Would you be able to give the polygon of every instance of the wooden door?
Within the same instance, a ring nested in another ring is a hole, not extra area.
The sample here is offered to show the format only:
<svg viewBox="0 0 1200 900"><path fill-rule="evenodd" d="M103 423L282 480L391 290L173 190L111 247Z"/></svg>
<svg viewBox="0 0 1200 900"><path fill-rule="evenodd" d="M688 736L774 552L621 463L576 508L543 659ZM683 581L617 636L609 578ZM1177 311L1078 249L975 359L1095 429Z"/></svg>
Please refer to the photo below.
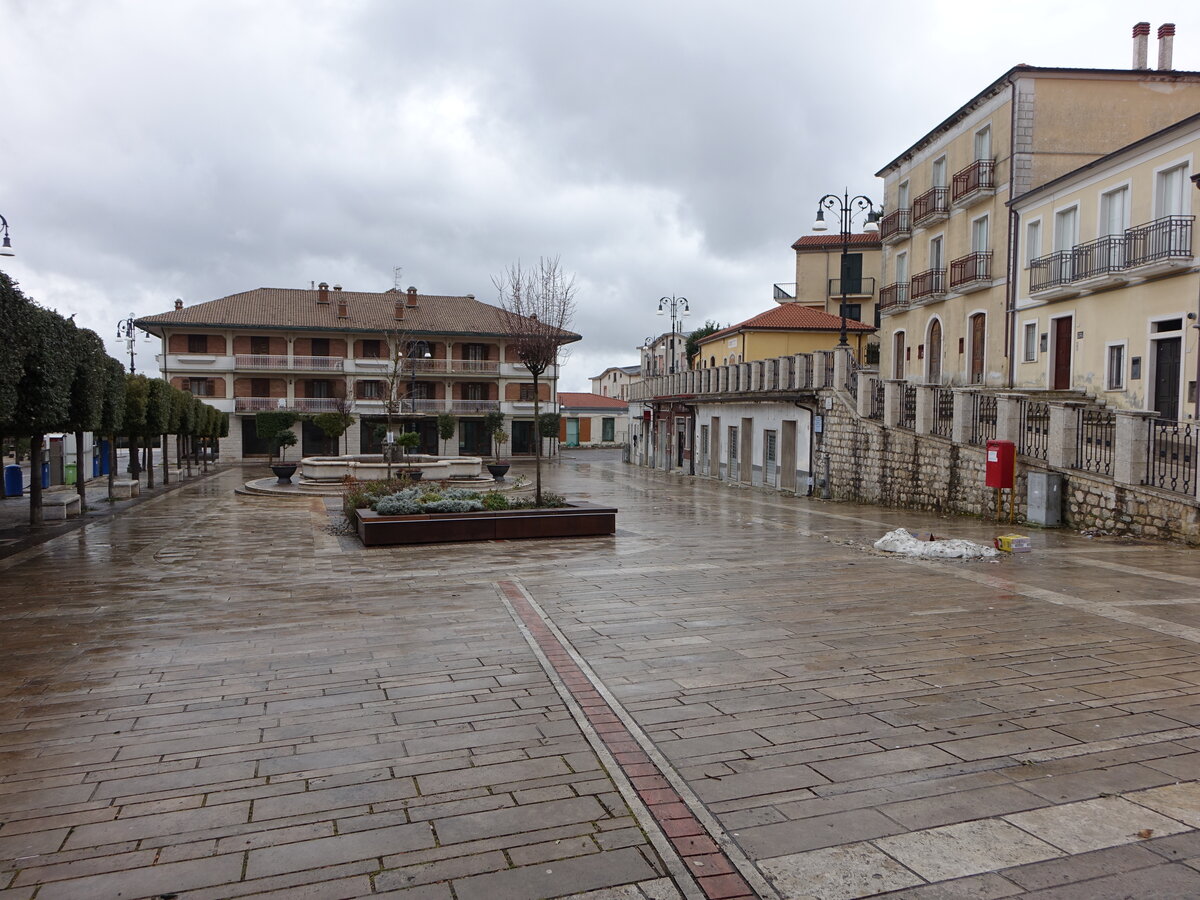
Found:
<svg viewBox="0 0 1200 900"><path fill-rule="evenodd" d="M1181 338L1175 337L1155 341L1154 402L1154 408L1162 419L1176 420L1179 418L1179 386L1181 347Z"/></svg>
<svg viewBox="0 0 1200 900"><path fill-rule="evenodd" d="M930 328L928 346L928 365L927 383L932 384L941 384L942 333L940 321L935 319L932 323Z"/></svg>
<svg viewBox="0 0 1200 900"><path fill-rule="evenodd" d="M1054 319L1054 343L1052 389L1057 390L1068 390L1071 386L1071 365L1073 320L1072 316Z"/></svg>
<svg viewBox="0 0 1200 900"><path fill-rule="evenodd" d="M970 317L970 384L983 384L984 376L985 332L986 315L981 312Z"/></svg>

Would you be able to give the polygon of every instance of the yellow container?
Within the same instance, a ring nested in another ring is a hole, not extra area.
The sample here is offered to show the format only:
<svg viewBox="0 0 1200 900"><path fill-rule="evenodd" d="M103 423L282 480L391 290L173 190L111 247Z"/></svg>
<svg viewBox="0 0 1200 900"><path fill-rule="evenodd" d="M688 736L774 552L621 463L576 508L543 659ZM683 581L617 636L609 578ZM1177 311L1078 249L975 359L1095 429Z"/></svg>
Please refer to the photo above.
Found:
<svg viewBox="0 0 1200 900"><path fill-rule="evenodd" d="M1006 552L1018 553L1019 552L1031 552L1030 537L1013 533L1015 534L999 535L994 542L996 549Z"/></svg>

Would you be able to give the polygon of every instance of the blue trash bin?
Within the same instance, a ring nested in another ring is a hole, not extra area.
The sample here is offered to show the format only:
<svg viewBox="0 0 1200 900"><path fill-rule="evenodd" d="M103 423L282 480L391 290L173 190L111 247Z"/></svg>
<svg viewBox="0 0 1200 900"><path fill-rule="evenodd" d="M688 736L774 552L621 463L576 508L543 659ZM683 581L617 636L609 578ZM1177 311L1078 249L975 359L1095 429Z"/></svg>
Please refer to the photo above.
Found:
<svg viewBox="0 0 1200 900"><path fill-rule="evenodd" d="M42 463L42 488L47 490L50 486L50 465L48 461Z"/></svg>
<svg viewBox="0 0 1200 900"><path fill-rule="evenodd" d="M4 467L4 488L6 497L19 497L23 495L23 471L19 465L11 464Z"/></svg>
<svg viewBox="0 0 1200 900"><path fill-rule="evenodd" d="M94 478L100 475L100 461L98 455L94 453L92 460L92 477Z"/></svg>
<svg viewBox="0 0 1200 900"><path fill-rule="evenodd" d="M98 475L108 475L110 462L110 443L106 440L100 442L99 447L100 451L99 456L99 468Z"/></svg>

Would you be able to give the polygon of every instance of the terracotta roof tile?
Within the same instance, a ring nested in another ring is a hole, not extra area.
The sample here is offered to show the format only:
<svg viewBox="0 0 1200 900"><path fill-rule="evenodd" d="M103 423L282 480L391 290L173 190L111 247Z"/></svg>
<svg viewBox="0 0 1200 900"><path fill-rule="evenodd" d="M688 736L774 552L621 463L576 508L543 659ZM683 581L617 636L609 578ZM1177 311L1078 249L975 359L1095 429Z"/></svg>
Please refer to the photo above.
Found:
<svg viewBox="0 0 1200 900"><path fill-rule="evenodd" d="M328 291L329 303L318 303L319 290L267 288L258 288L159 314L138 318L135 324L144 329L158 325L340 331L374 331L401 330L412 333L504 336L505 332L501 309L465 296L416 295L417 307L405 307L402 321L395 318L395 303L407 304L411 295L395 290L380 292ZM345 302L348 314L345 319L337 316L340 302ZM563 332L567 342L579 340L581 336L573 332Z"/></svg>
<svg viewBox="0 0 1200 900"><path fill-rule="evenodd" d="M796 303L783 303L771 309L701 339L701 343L706 344L715 339L744 330L775 330L828 332L841 330L841 318L816 308ZM863 333L875 331L873 326L851 319L847 319L846 326L848 332Z"/></svg>
<svg viewBox="0 0 1200 900"><path fill-rule="evenodd" d="M842 243L841 238L840 234L818 234L802 236L792 244L792 249L821 250L840 250ZM880 234L876 233L849 234L848 246L863 247L881 247Z"/></svg>
<svg viewBox="0 0 1200 900"><path fill-rule="evenodd" d="M619 409L624 410L628 408L628 401L591 393L565 392L559 391L558 396L560 406L566 408L602 408L615 410Z"/></svg>

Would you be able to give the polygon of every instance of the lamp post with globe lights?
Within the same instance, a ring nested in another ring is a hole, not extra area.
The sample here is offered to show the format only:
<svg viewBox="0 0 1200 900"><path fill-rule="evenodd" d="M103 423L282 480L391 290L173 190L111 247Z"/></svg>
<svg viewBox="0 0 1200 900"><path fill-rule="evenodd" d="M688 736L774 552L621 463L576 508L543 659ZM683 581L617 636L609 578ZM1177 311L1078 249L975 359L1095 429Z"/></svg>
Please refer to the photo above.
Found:
<svg viewBox="0 0 1200 900"><path fill-rule="evenodd" d="M876 210L872 201L863 194L850 198L847 188L842 195L828 194L819 199L817 214L812 230L816 232L826 232L829 226L825 219L825 210L838 214L841 239L840 285L841 293L839 306L840 326L838 349L848 348L846 312L847 290L848 285L847 268L852 221L857 213L867 212L863 228L864 233L876 233L882 213Z"/></svg>

